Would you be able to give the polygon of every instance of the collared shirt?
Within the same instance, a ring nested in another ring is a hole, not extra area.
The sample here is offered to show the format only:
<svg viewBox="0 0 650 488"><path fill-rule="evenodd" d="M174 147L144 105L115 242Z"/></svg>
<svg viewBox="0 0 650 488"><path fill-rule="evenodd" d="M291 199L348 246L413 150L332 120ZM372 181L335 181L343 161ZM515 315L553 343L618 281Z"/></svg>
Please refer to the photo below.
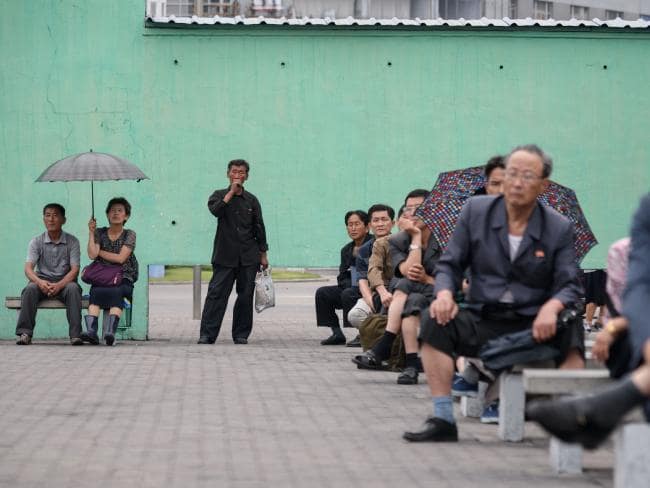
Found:
<svg viewBox="0 0 650 488"><path fill-rule="evenodd" d="M383 285L388 288L390 282L394 275L391 263L390 252L388 240L390 236L386 236L375 240L372 248L372 252L368 264L368 270L367 277L371 290L375 291L378 286Z"/></svg>
<svg viewBox="0 0 650 488"><path fill-rule="evenodd" d="M578 271L574 256L573 238L574 232L571 222L549 207L537 203L530 217L520 245L513 260L511 262L506 208L504 196L477 196L469 199L462 210L448 246L436 266L435 294L444 288L454 293L460 288L464 271L469 267L470 289L466 298L469 305L475 309L487 304L497 305L507 289L512 293L514 310L525 316L534 316L545 302L554 297L567 306L577 302L582 290L578 277Z"/></svg>
<svg viewBox="0 0 650 488"><path fill-rule="evenodd" d="M217 229L215 234L212 259L212 264L216 264L231 267L254 265L260 262L260 253L268 250L265 227L259 202L253 194L244 190L241 195L235 195L227 204L223 199L230 189L226 188L214 192L209 199L208 206L210 211L218 220Z"/></svg>
<svg viewBox="0 0 650 488"><path fill-rule="evenodd" d="M80 245L78 239L74 236L63 231L57 242L52 241L47 231L42 234L33 238L29 243L26 261L35 265L35 273L39 278L54 282L60 281L70 270L72 266L79 266L80 262Z"/></svg>

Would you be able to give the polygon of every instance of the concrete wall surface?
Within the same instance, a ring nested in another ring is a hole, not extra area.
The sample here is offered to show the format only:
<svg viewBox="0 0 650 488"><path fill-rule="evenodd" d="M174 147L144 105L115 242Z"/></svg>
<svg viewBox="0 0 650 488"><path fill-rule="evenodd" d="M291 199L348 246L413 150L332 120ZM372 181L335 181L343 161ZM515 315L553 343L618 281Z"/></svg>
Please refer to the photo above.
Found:
<svg viewBox="0 0 650 488"><path fill-rule="evenodd" d="M0 249L3 260L2 295L17 295L25 282L22 270L29 238L43 231L40 211L45 203L57 200L69 209L66 230L77 235L85 248L90 207L90 183L34 183L46 166L67 155L91 149L123 156L139 166L151 180L95 183L95 208L100 224L106 222L102 209L110 197L123 194L134 206L128 226L138 233L136 253L141 264L141 279L135 287L133 338L145 338L147 327L146 264L182 264L209 263L216 220L205 207L210 192L226 186L226 161L242 156L252 163L248 189L258 196L264 209L272 266L336 266L346 236L342 214L381 201L398 208L409 189L432 186L439 171L476 165L521 143L537 142L555 158L554 180L575 189L600 244L584 259L584 267L603 267L608 245L628 232L629 221L641 195L650 188L646 117L650 110L650 65L644 61L650 46L650 32L640 30L448 29L275 27L269 26L145 27L143 0L40 1L7 3L0 19L0 53L4 62L0 75L0 148L2 211L5 230ZM38 323L37 336L66 336L64 314L50 312ZM16 314L3 309L0 313L0 337L12 337Z"/></svg>

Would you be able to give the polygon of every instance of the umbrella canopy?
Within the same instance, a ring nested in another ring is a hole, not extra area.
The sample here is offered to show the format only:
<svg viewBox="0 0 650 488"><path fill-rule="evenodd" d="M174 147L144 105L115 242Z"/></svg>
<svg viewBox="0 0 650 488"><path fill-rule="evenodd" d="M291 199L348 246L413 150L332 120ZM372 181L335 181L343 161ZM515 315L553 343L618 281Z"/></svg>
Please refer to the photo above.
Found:
<svg viewBox="0 0 650 488"><path fill-rule="evenodd" d="M64 158L52 164L37 178L35 182L80 181L91 181L91 198L92 214L94 218L94 192L93 181L120 180L136 180L149 179L138 167L126 160L110 154L91 152L77 154Z"/></svg>
<svg viewBox="0 0 650 488"><path fill-rule="evenodd" d="M92 152L82 153L69 156L52 164L37 178L36 182L77 181L131 180L149 179L138 167L128 161L114 155Z"/></svg>
<svg viewBox="0 0 650 488"><path fill-rule="evenodd" d="M431 230L434 237L442 248L446 248L463 206L467 200L486 184L483 165L440 173L435 185L423 204L416 211L416 215L422 218ZM574 247L577 261L580 262L590 249L598 243L586 219L573 190L555 182L551 181L546 191L537 198L540 202L553 208L572 222L574 226L575 236Z"/></svg>

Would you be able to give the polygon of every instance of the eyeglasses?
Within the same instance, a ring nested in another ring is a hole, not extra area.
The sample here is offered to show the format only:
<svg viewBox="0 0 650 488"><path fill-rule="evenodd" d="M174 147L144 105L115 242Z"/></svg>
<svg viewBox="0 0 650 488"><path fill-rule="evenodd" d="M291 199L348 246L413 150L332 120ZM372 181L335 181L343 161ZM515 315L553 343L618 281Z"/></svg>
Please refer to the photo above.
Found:
<svg viewBox="0 0 650 488"><path fill-rule="evenodd" d="M239 170L231 169L230 172L231 174L236 175L245 175L248 173L244 170Z"/></svg>
<svg viewBox="0 0 650 488"><path fill-rule="evenodd" d="M520 174L516 171L512 170L505 171L505 178L509 180L521 179L522 182L526 184L531 184L537 180L542 179L542 177L537 175L532 172L526 171Z"/></svg>
<svg viewBox="0 0 650 488"><path fill-rule="evenodd" d="M377 217L379 218L374 218L370 221L373 223L386 223L391 222L391 219L388 217Z"/></svg>

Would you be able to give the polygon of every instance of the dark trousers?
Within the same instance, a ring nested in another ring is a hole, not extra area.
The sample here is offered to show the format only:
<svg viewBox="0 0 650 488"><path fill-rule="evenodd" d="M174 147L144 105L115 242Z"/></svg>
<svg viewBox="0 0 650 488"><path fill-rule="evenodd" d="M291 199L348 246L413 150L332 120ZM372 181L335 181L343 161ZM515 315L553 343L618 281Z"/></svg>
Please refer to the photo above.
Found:
<svg viewBox="0 0 650 488"><path fill-rule="evenodd" d="M255 284L255 276L259 267L258 263L250 266L229 267L213 265L213 274L208 286L208 290L202 313L200 332L200 336L216 339L219 334L229 297L235 282L237 297L233 311L232 334L233 339L238 338L248 338L252 330L253 312L253 299Z"/></svg>
<svg viewBox="0 0 650 488"><path fill-rule="evenodd" d="M39 288L35 283L29 283L23 290L21 294L21 307L16 327L16 336L25 333L32 336L35 326L35 321L38 303L42 300L48 298ZM81 287L75 282L66 285L57 296L50 298L55 298L63 302L66 306L66 313L69 326L69 335L72 339L80 337L82 331L81 324Z"/></svg>
<svg viewBox="0 0 650 488"><path fill-rule="evenodd" d="M347 318L348 312L352 309L361 295L357 287L346 288L344 289L338 286L325 286L317 289L315 297L315 301L317 321L317 326L336 327L340 327L339 319L336 313L337 309L343 309L343 327L352 327Z"/></svg>

